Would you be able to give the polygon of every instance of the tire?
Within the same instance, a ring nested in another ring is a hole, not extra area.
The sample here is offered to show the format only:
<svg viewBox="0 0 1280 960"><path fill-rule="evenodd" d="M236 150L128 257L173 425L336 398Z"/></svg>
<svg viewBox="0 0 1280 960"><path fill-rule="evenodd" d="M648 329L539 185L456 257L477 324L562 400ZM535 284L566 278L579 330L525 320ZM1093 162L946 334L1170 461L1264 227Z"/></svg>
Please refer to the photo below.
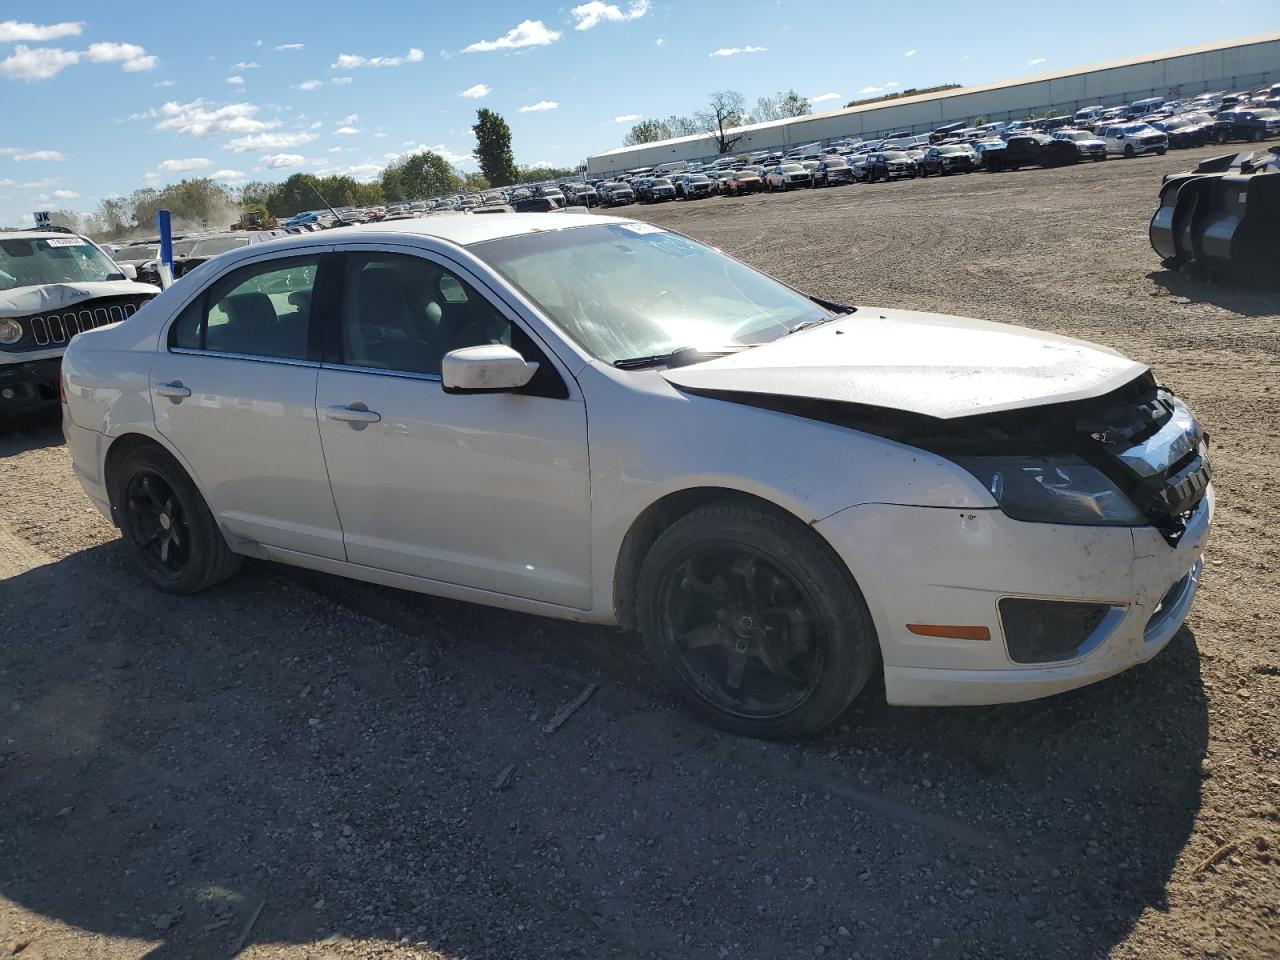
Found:
<svg viewBox="0 0 1280 960"><path fill-rule="evenodd" d="M150 443L128 452L120 463L114 466L108 479L110 499L124 539L152 583L166 592L185 595L200 592L229 578L239 569L243 558L230 550L202 496L183 468L165 449ZM158 523L149 526L148 515L158 510Z"/></svg>
<svg viewBox="0 0 1280 960"><path fill-rule="evenodd" d="M1215 142L1220 145L1226 144L1228 139L1226 131L1220 130L1215 133L1214 138Z"/></svg>
<svg viewBox="0 0 1280 960"><path fill-rule="evenodd" d="M1167 152L1166 148L1158 148L1155 153L1159 156L1164 156Z"/></svg>
<svg viewBox="0 0 1280 960"><path fill-rule="evenodd" d="M698 716L711 724L735 734L768 739L788 739L815 735L836 722L868 681L877 663L878 645L867 605L840 560L815 533L792 519L752 506L713 502L679 519L660 535L641 564L637 598L638 620L646 648L659 674ZM697 644L681 642L692 633L700 634ZM734 609L720 609L723 600ZM750 597L745 606L735 600Z"/></svg>
<svg viewBox="0 0 1280 960"><path fill-rule="evenodd" d="M1123 154L1126 159L1133 159L1135 156L1135 152L1131 144L1126 144L1124 147Z"/></svg>

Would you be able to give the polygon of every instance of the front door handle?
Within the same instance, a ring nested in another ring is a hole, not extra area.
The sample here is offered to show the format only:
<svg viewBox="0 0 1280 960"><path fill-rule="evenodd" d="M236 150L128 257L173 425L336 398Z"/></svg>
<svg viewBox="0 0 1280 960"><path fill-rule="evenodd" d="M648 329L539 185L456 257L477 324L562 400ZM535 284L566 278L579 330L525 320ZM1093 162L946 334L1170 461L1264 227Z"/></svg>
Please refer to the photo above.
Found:
<svg viewBox="0 0 1280 960"><path fill-rule="evenodd" d="M170 399L176 403L191 396L191 389L182 384L181 380L175 380L168 383L164 383L158 384L154 387L154 391L158 396Z"/></svg>
<svg viewBox="0 0 1280 960"><path fill-rule="evenodd" d="M328 419L356 424L366 424L380 422L381 418L379 413L370 410L362 403L357 402L349 405L333 405L326 408L326 415Z"/></svg>

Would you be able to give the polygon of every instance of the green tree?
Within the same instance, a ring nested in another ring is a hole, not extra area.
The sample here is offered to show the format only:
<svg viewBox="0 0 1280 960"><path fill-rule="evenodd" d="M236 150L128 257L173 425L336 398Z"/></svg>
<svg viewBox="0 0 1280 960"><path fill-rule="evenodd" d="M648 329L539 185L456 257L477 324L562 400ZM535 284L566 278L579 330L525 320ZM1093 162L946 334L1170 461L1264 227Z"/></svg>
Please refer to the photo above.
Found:
<svg viewBox="0 0 1280 960"><path fill-rule="evenodd" d="M462 185L462 177L441 156L431 151L423 151L400 159L384 169L381 179L381 187L385 200L416 200L442 196L446 194L459 192Z"/></svg>
<svg viewBox="0 0 1280 960"><path fill-rule="evenodd" d="M512 151L510 130L505 120L498 114L486 108L477 110L477 122L471 127L477 141L473 154L480 166L483 175L493 187L506 186L516 181L516 167Z"/></svg>
<svg viewBox="0 0 1280 960"><path fill-rule="evenodd" d="M809 100L792 89L785 92L781 91L770 97L761 97L757 99L756 106L752 112L751 119L755 122L762 122L802 116L811 113L812 109Z"/></svg>
<svg viewBox="0 0 1280 960"><path fill-rule="evenodd" d="M625 146L633 146L656 142L671 138L672 134L667 124L660 120L646 119L632 126L622 141Z"/></svg>
<svg viewBox="0 0 1280 960"><path fill-rule="evenodd" d="M485 176L481 173L466 173L463 178L463 190L470 193L481 192L490 189L491 185Z"/></svg>

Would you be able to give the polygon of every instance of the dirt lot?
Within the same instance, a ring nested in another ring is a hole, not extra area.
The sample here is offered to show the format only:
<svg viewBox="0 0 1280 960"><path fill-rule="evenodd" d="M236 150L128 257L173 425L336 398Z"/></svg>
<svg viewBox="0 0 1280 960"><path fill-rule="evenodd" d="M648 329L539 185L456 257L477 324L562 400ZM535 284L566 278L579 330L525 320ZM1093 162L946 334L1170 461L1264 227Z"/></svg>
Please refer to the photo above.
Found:
<svg viewBox="0 0 1280 960"><path fill-rule="evenodd" d="M605 631L380 590L254 563L225 588L181 601L150 591L79 489L53 423L0 437L0 958L224 958L256 914L243 957L847 957L1274 958L1280 955L1280 662L1276 469L1280 461L1280 298L1196 284L1160 270L1144 235L1160 174L1190 165L1186 153L1137 161L627 209L694 234L827 298L991 317L1098 340L1149 362L1197 408L1213 434L1220 510L1201 593L1187 627L1151 665L1049 702L965 710L890 709L872 689L824 741L791 747L738 740L698 726L655 686L633 639ZM541 725L590 681L601 691L552 737Z"/></svg>

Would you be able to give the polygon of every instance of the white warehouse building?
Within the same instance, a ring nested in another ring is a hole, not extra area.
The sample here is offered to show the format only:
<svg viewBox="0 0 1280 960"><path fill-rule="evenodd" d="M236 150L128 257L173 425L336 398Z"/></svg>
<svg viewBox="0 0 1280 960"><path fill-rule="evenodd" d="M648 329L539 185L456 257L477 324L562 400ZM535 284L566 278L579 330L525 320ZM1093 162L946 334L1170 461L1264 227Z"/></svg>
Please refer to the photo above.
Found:
<svg viewBox="0 0 1280 960"><path fill-rule="evenodd" d="M1249 90L1268 82L1280 82L1280 32L1243 39L1204 44L1183 49L990 84L939 91L736 128L728 135L740 137L730 150L734 155L849 137L871 138L895 132L922 134L952 122L1005 121L1031 116L1068 114L1090 105L1119 106L1150 97L1187 98L1203 92ZM602 177L671 162L709 159L717 155L717 140L708 133L606 151L587 158L587 176Z"/></svg>

